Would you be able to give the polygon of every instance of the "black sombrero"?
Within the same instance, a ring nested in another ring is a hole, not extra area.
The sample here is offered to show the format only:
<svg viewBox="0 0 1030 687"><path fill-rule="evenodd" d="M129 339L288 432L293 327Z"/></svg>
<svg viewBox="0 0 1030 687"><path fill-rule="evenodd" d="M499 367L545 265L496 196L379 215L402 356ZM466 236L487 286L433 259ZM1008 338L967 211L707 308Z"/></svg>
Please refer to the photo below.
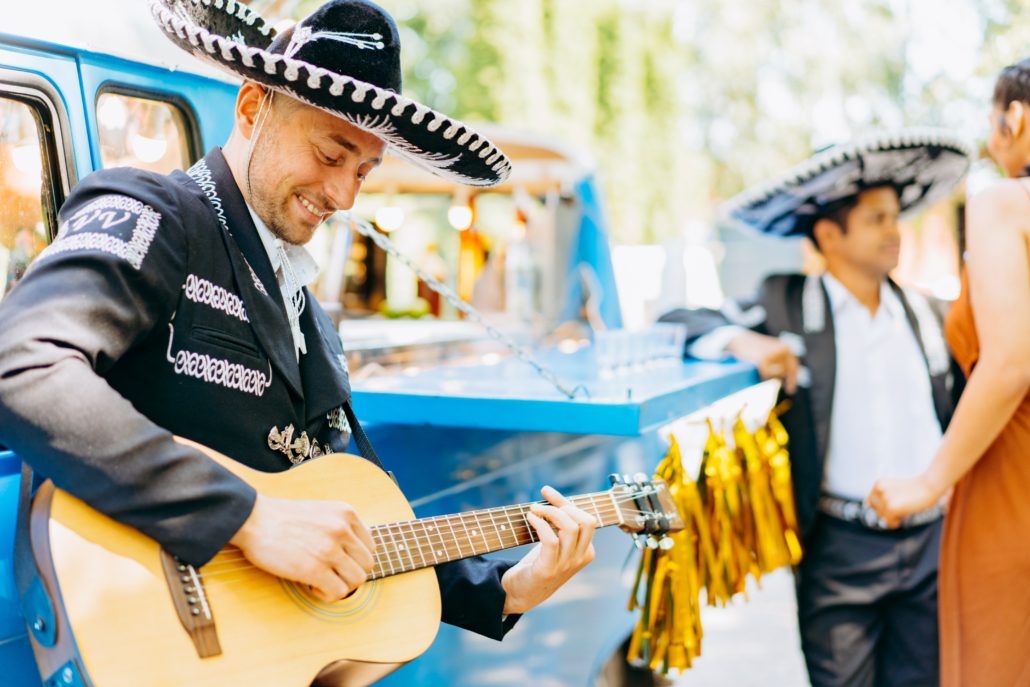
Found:
<svg viewBox="0 0 1030 687"><path fill-rule="evenodd" d="M329 112L386 141L396 153L450 180L474 186L492 186L506 179L512 166L502 150L466 125L401 95L400 41L395 22L383 9L365 0L331 0L289 30L277 33L267 21L237 0L150 0L152 14L170 39L180 47L244 79L254 81Z"/></svg>
<svg viewBox="0 0 1030 687"><path fill-rule="evenodd" d="M726 202L721 210L728 216L759 232L777 236L808 235L821 212L846 203L864 190L891 185L897 191L903 214L925 207L949 194L968 171L973 153L973 147L949 130L920 128L871 136L824 150L777 179L745 191Z"/></svg>

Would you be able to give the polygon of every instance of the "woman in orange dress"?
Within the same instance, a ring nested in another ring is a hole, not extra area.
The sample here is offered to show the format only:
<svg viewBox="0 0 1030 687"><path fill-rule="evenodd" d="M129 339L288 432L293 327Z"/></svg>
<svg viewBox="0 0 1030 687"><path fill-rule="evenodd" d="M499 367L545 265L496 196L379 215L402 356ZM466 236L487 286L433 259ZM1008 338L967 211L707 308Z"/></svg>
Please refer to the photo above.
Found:
<svg viewBox="0 0 1030 687"><path fill-rule="evenodd" d="M954 486L944 530L939 577L939 602L942 686L948 687L1030 687L1030 393L1030 179L1025 178L1030 166L1030 58L1002 70L995 88L991 117L990 154L1010 178L970 198L967 208L968 258L961 295L946 319L946 335L955 357L968 375L967 385L935 459L923 475L910 479L882 479L874 486L867 501L890 523L936 504Z"/></svg>

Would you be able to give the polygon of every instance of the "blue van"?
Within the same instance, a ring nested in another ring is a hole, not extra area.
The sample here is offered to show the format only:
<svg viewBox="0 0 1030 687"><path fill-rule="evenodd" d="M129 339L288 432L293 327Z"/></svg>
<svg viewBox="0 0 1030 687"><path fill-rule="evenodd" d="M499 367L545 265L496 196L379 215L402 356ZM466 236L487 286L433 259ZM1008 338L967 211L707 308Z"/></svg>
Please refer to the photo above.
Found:
<svg viewBox="0 0 1030 687"><path fill-rule="evenodd" d="M663 451L659 428L758 380L752 367L735 363L686 363L642 334L618 332L620 316L602 208L588 163L553 142L496 131L493 135L515 160L515 181L481 203L510 208L528 197L539 220L525 237L535 261L529 313L496 308L503 330L522 343L545 341L532 350L545 372L541 375L521 359L521 349L487 335L475 323L454 321L454 302L423 294L439 319L391 320L369 314L398 310L414 302L410 275L391 282L396 256L384 254L365 237L352 237L346 222L331 222L322 245L329 265L351 265L323 282L319 297L337 317L349 355L357 409L381 457L394 472L419 517L536 500L540 486L548 483L569 494L606 489L608 474L650 472ZM76 182L98 168L129 164L163 172L187 167L229 135L236 86L230 80L173 48L152 25L144 2L89 2L88 17L73 4L59 17L40 3L5 9L0 35L0 299L56 233L57 210ZM625 607L635 563L631 541L615 528L597 532L597 560L499 643L443 626L430 651L381 682L386 685L653 685L651 673L626 665L623 648L635 620ZM9 687L70 684L61 674L39 676L13 581L13 543L21 461L10 452L0 452L0 682ZM356 209L370 215L397 197L444 212L458 200L457 190L388 164L366 186L373 203ZM444 234L439 259L452 265L463 255L500 255L498 244L477 248L470 235ZM475 302L477 284L463 284L460 272L446 280ZM575 392L570 400L552 382ZM509 302L518 287L507 281Z"/></svg>

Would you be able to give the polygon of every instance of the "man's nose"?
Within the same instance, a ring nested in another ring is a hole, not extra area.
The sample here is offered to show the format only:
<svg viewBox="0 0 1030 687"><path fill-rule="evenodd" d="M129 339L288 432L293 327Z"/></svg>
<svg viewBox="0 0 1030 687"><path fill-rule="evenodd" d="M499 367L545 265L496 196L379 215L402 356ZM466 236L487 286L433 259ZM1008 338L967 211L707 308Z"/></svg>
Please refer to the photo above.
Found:
<svg viewBox="0 0 1030 687"><path fill-rule="evenodd" d="M360 189L361 183L354 170L345 167L338 170L327 179L324 188L329 202L335 210L350 210L353 206L357 195Z"/></svg>

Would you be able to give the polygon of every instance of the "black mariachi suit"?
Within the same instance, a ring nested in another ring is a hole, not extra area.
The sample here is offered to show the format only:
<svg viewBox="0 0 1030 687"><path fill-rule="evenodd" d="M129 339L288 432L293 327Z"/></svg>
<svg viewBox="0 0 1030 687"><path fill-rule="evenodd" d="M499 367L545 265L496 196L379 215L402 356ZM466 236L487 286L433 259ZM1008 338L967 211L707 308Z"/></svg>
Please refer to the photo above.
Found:
<svg viewBox="0 0 1030 687"><path fill-rule="evenodd" d="M187 437L262 471L281 471L325 453L346 450L351 432L341 407L351 396L341 342L330 320L310 292L300 321L308 349L298 362L279 286L242 196L219 149L186 172L165 176L124 168L95 173L78 185L62 209L60 234L0 305L0 439L42 474L105 513L146 533L183 560L200 566L228 542L249 515L256 497L252 488L196 451L173 442L172 435ZM501 622L505 595L499 579L512 563L475 558L439 566L444 621L499 639L515 622Z"/></svg>
<svg viewBox="0 0 1030 687"><path fill-rule="evenodd" d="M719 310L678 310L666 314L661 319L688 324L688 348L699 337L727 324L738 324L763 334L790 339L804 352L798 357L805 371L782 421L789 434L793 482L805 557L797 571L799 621L808 672L813 686L937 685L936 576L941 522L907 530L876 532L820 514L817 507L821 492L833 405L837 355L830 299L820 278L793 274L766 278L754 300ZM961 387L961 374L948 355L937 313L925 298L889 282L902 304L909 324L926 360L935 411L943 431L949 421Z"/></svg>

